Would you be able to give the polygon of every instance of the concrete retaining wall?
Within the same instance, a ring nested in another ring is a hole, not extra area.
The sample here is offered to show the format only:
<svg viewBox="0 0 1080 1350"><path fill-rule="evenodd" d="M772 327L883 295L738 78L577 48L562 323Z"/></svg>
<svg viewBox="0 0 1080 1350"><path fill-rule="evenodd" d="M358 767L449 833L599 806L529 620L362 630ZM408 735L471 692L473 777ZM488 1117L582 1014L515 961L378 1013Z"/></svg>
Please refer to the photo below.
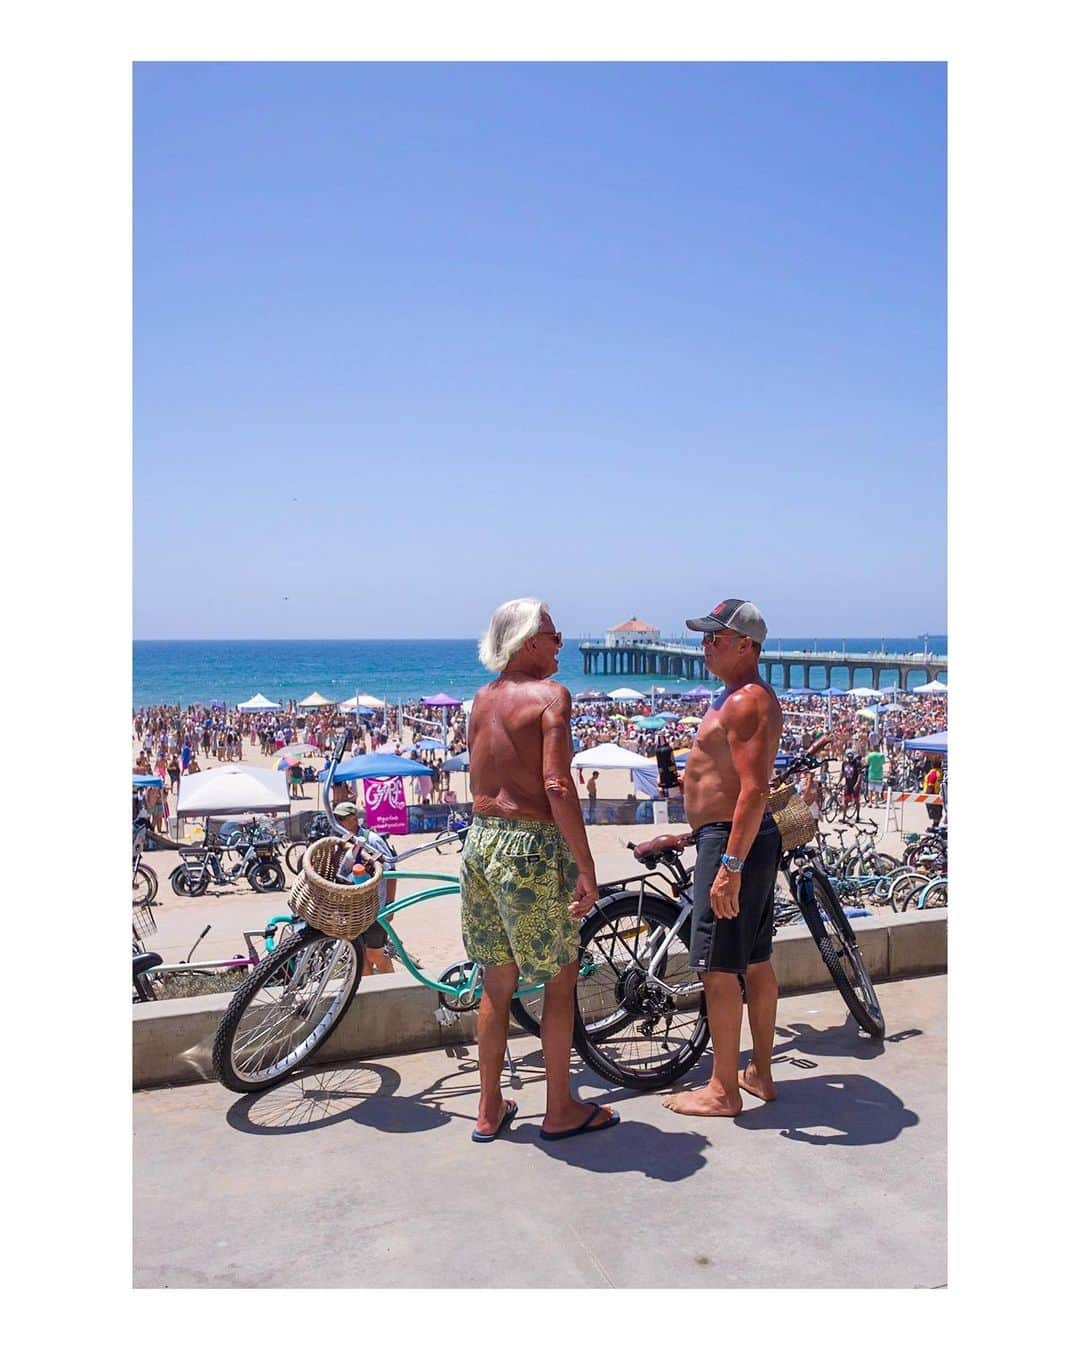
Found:
<svg viewBox="0 0 1080 1350"><path fill-rule="evenodd" d="M437 1047L441 1045L475 1042L475 1013L465 1014L453 1026L443 1027L436 1020L437 995L404 974L362 980L359 991L337 1030L312 1062L333 1062ZM136 1088L197 1082L212 1078L211 1053L213 1038L232 995L225 994L133 1005L133 1083ZM929 913L889 914L853 921L867 968L875 981L944 971L947 965L947 911ZM781 930L774 942L773 962L782 995L832 986L816 947L803 925L792 929Z"/></svg>

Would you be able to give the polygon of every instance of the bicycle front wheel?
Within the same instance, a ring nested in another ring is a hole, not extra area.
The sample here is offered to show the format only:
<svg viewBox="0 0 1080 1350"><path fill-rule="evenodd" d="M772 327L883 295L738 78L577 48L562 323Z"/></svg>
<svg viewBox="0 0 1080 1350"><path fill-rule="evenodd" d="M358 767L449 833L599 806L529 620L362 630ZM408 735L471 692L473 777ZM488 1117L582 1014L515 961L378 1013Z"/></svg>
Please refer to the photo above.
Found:
<svg viewBox="0 0 1080 1350"><path fill-rule="evenodd" d="M575 989L575 1045L583 1060L598 1074L618 1085L648 1092L665 1086L684 1075L698 1061L708 1042L709 1033L702 982L689 968L689 920L675 930L680 908L658 897L625 892L615 896L587 918L581 929L582 967ZM649 976L649 966L670 934L671 940L653 978Z"/></svg>
<svg viewBox="0 0 1080 1350"><path fill-rule="evenodd" d="M876 1039L884 1035L885 1021L872 981L866 969L853 929L826 877L815 869L807 869L812 880L812 895L807 895L808 879L805 871L796 882L796 894L800 908L824 962L845 1003L860 1027Z"/></svg>
<svg viewBox="0 0 1080 1350"><path fill-rule="evenodd" d="M284 860L289 871L295 874L299 874L302 868L303 860L308 844L303 842L296 842L287 848L284 855Z"/></svg>
<svg viewBox="0 0 1080 1350"><path fill-rule="evenodd" d="M214 1039L213 1070L222 1084L237 1093L259 1092L280 1082L324 1044L345 1013L361 978L361 959L354 942L329 937L309 927L294 934L258 964L232 1000Z"/></svg>
<svg viewBox="0 0 1080 1350"><path fill-rule="evenodd" d="M155 872L147 866L139 863L133 876L132 901L133 905L149 903L154 900L158 889L158 879Z"/></svg>

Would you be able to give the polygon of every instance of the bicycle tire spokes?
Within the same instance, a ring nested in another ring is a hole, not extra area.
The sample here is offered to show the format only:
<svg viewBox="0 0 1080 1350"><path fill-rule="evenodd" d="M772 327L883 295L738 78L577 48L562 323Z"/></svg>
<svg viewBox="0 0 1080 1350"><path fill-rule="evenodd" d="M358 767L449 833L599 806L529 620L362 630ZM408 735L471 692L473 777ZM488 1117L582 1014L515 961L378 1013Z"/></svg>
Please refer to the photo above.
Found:
<svg viewBox="0 0 1080 1350"><path fill-rule="evenodd" d="M673 924L679 910L669 904L639 904L630 895L622 905L613 905L611 914L599 913L587 924L588 973L579 978L576 989L577 1008L576 1045L585 1061L608 1080L646 1089L663 1085L686 1071L700 1054L707 1037L701 983L689 966L689 952ZM650 965L657 967L650 978Z"/></svg>

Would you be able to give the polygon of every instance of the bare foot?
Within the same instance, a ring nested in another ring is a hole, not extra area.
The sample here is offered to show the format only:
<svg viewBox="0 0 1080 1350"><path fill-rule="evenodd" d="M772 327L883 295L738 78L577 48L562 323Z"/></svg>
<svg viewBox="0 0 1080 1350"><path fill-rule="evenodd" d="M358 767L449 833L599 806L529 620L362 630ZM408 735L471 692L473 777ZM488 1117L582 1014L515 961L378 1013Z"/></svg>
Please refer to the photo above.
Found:
<svg viewBox="0 0 1080 1350"><path fill-rule="evenodd" d="M578 1128L588 1120L594 1109L595 1103L586 1103L571 1099L568 1107L558 1112L548 1111L542 1123L542 1129L550 1134ZM603 1126L610 1120L612 1113L611 1108L601 1107L589 1124L589 1132Z"/></svg>
<svg viewBox="0 0 1080 1350"><path fill-rule="evenodd" d="M777 1095L775 1086L771 1076L764 1077L759 1074L752 1060L738 1076L738 1081L741 1088L765 1101L774 1101Z"/></svg>
<svg viewBox="0 0 1080 1350"><path fill-rule="evenodd" d="M680 1114L716 1117L735 1117L742 1111L741 1097L733 1101L731 1096L709 1084L700 1089L670 1095L662 1103L665 1108Z"/></svg>

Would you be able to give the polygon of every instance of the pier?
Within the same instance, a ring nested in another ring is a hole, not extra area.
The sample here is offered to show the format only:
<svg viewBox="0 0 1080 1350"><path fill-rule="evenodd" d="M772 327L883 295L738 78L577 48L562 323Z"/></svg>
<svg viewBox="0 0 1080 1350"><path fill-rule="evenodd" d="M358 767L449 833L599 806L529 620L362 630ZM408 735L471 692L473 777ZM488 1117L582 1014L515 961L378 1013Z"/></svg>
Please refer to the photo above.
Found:
<svg viewBox="0 0 1080 1350"><path fill-rule="evenodd" d="M855 672L870 676L870 688L882 688L882 675L893 676L886 686L896 683L901 690L936 679L948 670L948 657L924 651L905 654L873 652L777 650L762 650L760 662L761 677L778 688L809 687L811 670L823 670L825 687L834 684L834 671L846 670L850 687L856 687ZM712 678L706 669L701 647L673 641L609 641L587 641L580 644L585 674L622 675L705 681Z"/></svg>

